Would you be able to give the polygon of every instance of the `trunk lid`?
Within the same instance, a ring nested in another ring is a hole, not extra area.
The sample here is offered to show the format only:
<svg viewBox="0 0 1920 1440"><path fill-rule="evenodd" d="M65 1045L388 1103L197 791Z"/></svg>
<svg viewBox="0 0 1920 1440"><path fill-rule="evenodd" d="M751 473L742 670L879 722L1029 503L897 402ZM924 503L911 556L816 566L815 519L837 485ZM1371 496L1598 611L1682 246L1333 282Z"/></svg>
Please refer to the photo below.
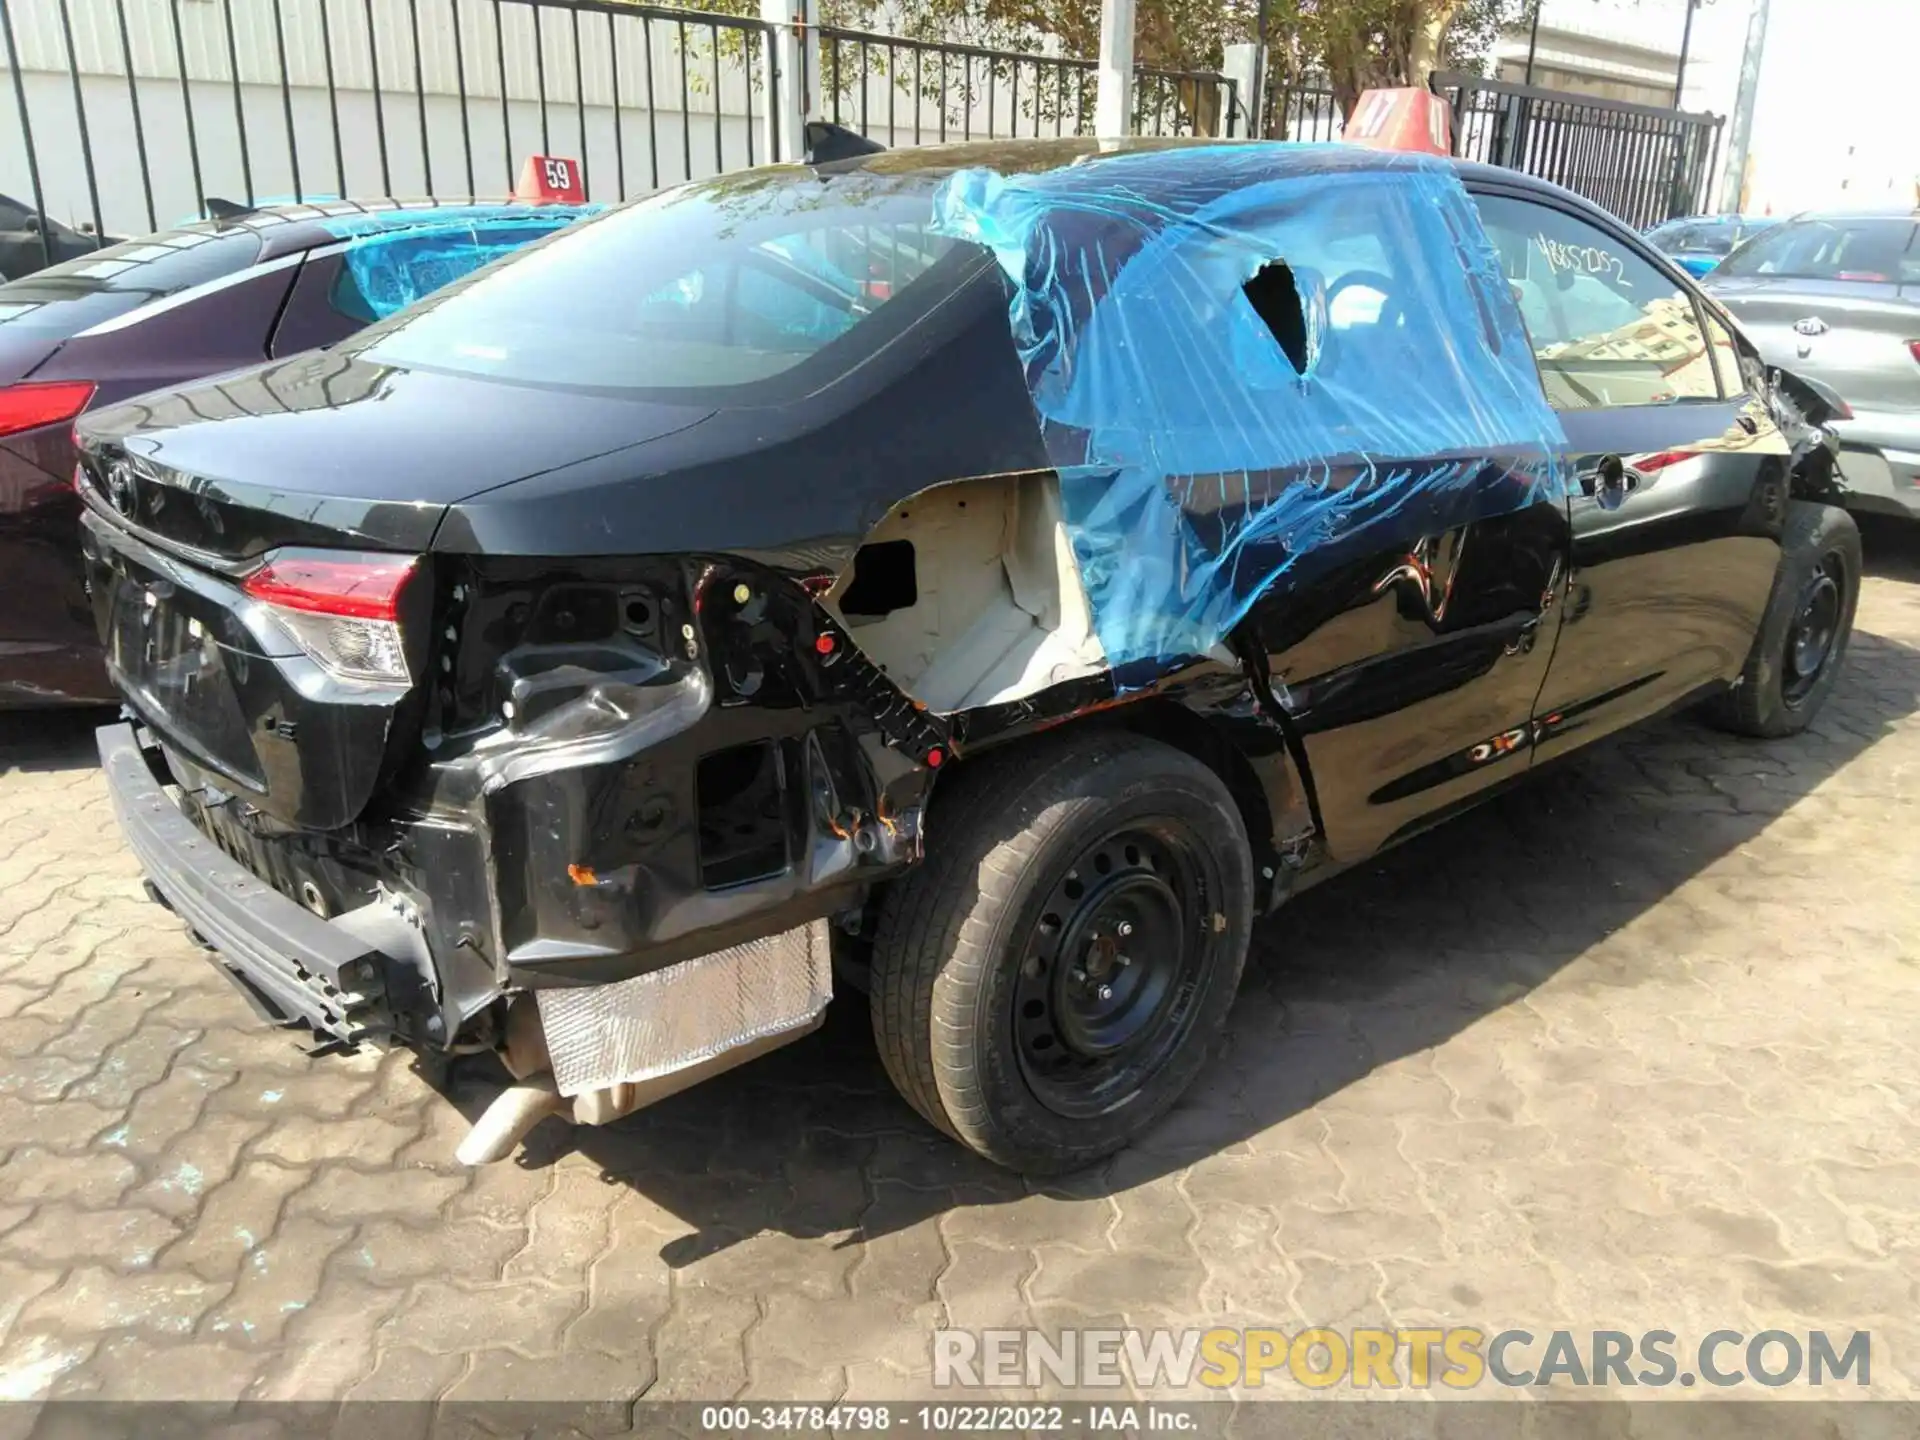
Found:
<svg viewBox="0 0 1920 1440"><path fill-rule="evenodd" d="M654 438L705 418L709 412L511 386L377 365L339 354L316 353L95 411L80 424L87 507L83 538L96 619L114 681L142 718L206 785L283 824L326 830L352 822L414 741L420 708L418 682L433 665L435 581L427 551L448 505L473 493ZM299 587L265 579L317 566L347 570L349 579L314 609ZM350 580L355 569L406 574L390 610L368 610Z"/></svg>
<svg viewBox="0 0 1920 1440"><path fill-rule="evenodd" d="M1708 290L1734 315L1770 365L1825 382L1858 412L1920 408L1920 367L1908 345L1920 337L1920 306L1910 292L1915 288L1892 283L1756 278L1709 280Z"/></svg>
<svg viewBox="0 0 1920 1440"><path fill-rule="evenodd" d="M448 505L476 493L668 434L706 417L709 411L487 381L373 363L335 350L242 370L97 410L79 428L103 469L117 458L135 460L147 484L135 522L162 539L228 560L249 560L278 544L333 545L382 550L424 551ZM193 495L191 504L173 498L182 489Z"/></svg>

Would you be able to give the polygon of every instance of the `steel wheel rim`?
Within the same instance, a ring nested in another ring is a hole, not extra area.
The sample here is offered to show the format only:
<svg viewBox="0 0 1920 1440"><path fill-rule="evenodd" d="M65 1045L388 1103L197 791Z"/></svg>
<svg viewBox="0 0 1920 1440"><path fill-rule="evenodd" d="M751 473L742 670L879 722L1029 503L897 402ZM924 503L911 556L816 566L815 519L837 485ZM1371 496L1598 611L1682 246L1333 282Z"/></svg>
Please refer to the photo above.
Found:
<svg viewBox="0 0 1920 1440"><path fill-rule="evenodd" d="M1803 703L1820 679L1832 657L1838 637L1843 606L1843 567L1839 555L1830 553L1823 558L1800 592L1786 641L1783 698L1790 707Z"/></svg>
<svg viewBox="0 0 1920 1440"><path fill-rule="evenodd" d="M1215 935L1208 879L1199 844L1184 828L1147 824L1128 826L1087 846L1051 885L1024 940L1013 995L1014 1043L1022 1078L1039 1104L1063 1117L1090 1119L1130 1100L1173 1053L1190 1030L1202 978Z"/></svg>

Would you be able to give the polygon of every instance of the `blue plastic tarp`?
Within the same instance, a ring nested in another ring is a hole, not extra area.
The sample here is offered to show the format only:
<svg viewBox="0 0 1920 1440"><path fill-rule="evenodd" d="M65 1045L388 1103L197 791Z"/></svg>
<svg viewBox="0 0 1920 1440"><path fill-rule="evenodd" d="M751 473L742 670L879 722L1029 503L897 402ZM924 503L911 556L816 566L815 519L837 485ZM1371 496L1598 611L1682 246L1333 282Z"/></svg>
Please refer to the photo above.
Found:
<svg viewBox="0 0 1920 1440"><path fill-rule="evenodd" d="M352 240L344 255L344 268L372 319L382 319L502 256L596 211L601 207L550 207L503 206L462 208L458 218L431 218L431 212L422 212L419 223L399 224L394 217L408 212L375 212L362 216L346 216L328 221L328 229Z"/></svg>
<svg viewBox="0 0 1920 1440"><path fill-rule="evenodd" d="M1011 283L1010 319L1101 641L1114 670L1208 652L1271 590L1285 588L1311 557L1352 554L1565 494L1565 435L1543 395L1521 318L1472 203L1448 164L1428 157L1347 147L1255 144L1116 152L1032 175L968 169L948 177L935 199L937 229L988 246ZM1244 287L1255 278L1257 292L1294 304L1294 324L1270 327Z"/></svg>

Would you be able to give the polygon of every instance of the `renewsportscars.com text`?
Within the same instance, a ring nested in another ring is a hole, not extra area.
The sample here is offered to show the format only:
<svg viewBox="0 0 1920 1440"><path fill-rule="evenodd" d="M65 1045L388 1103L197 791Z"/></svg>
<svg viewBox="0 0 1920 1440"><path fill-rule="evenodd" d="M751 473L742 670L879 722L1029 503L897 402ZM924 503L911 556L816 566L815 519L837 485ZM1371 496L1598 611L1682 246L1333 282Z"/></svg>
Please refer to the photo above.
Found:
<svg viewBox="0 0 1920 1440"><path fill-rule="evenodd" d="M1479 1329L1474 1327L1339 1330L1315 1327L1289 1333L1278 1329L1218 1327L1206 1330L940 1330L931 1336L935 1387L1132 1386L1142 1389L1255 1388L1270 1385L1396 1389L1556 1386L1595 1387L1867 1387L1871 1380L1871 1332L1714 1330L1691 1342L1669 1331Z"/></svg>

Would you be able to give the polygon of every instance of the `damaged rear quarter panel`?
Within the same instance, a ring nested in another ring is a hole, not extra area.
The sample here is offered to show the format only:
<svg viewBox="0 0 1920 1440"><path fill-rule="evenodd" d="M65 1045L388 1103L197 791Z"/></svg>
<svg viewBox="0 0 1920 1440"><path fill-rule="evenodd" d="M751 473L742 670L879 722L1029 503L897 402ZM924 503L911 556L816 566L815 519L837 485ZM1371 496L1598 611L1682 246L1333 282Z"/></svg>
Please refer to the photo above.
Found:
<svg viewBox="0 0 1920 1440"><path fill-rule="evenodd" d="M451 906L434 948L486 958L488 974L469 966L461 1013L499 984L608 983L858 905L863 888L918 856L920 806L949 739L945 726L916 708L846 640L789 574L731 556L555 562L475 558L447 564L447 661L429 708L426 761L402 797L415 850L441 852L430 868L486 877L484 903ZM454 915L489 917L484 934Z"/></svg>

